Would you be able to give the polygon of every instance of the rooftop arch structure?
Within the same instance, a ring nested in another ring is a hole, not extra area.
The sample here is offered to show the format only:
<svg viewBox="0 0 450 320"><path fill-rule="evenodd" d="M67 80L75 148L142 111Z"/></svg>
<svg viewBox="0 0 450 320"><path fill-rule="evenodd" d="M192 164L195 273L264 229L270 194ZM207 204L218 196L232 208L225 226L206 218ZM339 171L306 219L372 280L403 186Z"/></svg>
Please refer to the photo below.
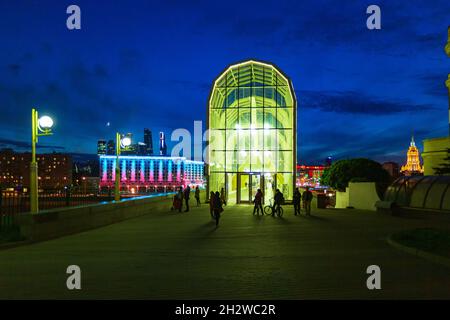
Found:
<svg viewBox="0 0 450 320"><path fill-rule="evenodd" d="M230 65L214 80L208 101L207 110L208 117L207 124L208 131L207 174L209 191L220 191L223 187L230 202L242 203L249 202L257 189L262 189L267 203L271 198L275 189L279 188L287 200L292 198L295 182L296 158L296 123L297 101L291 80L277 67L272 63L255 60L248 60Z"/></svg>
<svg viewBox="0 0 450 320"><path fill-rule="evenodd" d="M395 206L428 210L436 210L450 212L450 176L403 176L394 181L388 188L385 193L384 200L395 203L397 205Z"/></svg>

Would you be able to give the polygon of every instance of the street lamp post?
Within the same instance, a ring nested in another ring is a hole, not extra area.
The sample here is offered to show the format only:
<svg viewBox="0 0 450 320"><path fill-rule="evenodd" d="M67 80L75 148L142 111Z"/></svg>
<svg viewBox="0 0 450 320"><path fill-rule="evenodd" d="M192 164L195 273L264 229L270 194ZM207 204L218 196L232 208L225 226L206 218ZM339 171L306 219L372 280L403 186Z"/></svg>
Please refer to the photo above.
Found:
<svg viewBox="0 0 450 320"><path fill-rule="evenodd" d="M120 168L119 157L122 151L128 150L128 148L131 144L131 139L128 137L122 137L120 133L116 133L116 157L115 178L115 198L114 196L115 201L120 201Z"/></svg>
<svg viewBox="0 0 450 320"><path fill-rule="evenodd" d="M37 110L33 108L32 111L32 156L30 166L30 209L31 213L38 213L39 208L38 205L38 166L36 160L36 145L38 141L38 136L46 136L52 134L51 129L53 125L53 120L48 116L44 116L38 119L38 114Z"/></svg>

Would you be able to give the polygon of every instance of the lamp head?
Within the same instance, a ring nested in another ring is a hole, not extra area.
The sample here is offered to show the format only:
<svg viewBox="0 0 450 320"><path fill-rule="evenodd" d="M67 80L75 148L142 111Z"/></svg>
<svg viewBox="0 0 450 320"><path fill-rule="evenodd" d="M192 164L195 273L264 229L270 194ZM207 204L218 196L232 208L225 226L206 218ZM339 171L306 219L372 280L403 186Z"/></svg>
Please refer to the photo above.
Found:
<svg viewBox="0 0 450 320"><path fill-rule="evenodd" d="M53 125L53 121L51 117L47 116L41 116L43 117L39 118L38 123L39 127L43 130L50 130Z"/></svg>
<svg viewBox="0 0 450 320"><path fill-rule="evenodd" d="M122 137L121 144L123 147L127 147L131 145L131 139L128 137L124 137L123 139Z"/></svg>

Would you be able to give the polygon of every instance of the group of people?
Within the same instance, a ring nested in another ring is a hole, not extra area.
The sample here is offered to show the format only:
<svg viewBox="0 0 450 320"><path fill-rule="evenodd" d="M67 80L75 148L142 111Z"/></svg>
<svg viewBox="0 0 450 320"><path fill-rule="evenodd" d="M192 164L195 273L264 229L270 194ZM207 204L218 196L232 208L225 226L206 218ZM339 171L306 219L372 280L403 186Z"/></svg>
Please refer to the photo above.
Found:
<svg viewBox="0 0 450 320"><path fill-rule="evenodd" d="M211 217L216 220L216 227L218 227L220 218L220 214L224 211L223 206L225 205L226 207L226 196L224 188L222 188L220 192L220 194L217 190L216 192L211 191L210 194L209 200Z"/></svg>
<svg viewBox="0 0 450 320"><path fill-rule="evenodd" d="M175 196L174 196L172 209L178 209L179 212L182 212L183 204L183 199L185 204L185 208L184 212L189 212L189 204L191 189L189 185L183 190L183 187L180 186ZM197 206L200 206L200 191L198 185L195 189L195 191L194 196L196 200Z"/></svg>
<svg viewBox="0 0 450 320"><path fill-rule="evenodd" d="M294 215L299 215L301 211L301 202L303 202L303 205L306 215L310 215L311 211L311 203L314 196L307 186L306 189L301 195L299 188L296 188L293 197ZM258 189L253 201L254 205L253 215L259 215L259 213L264 214L263 207L262 205L264 196L261 190L262 189ZM272 215L279 211L282 204L284 204L284 196L279 189L276 189L274 197L274 202L272 208Z"/></svg>
<svg viewBox="0 0 450 320"><path fill-rule="evenodd" d="M253 215L259 215L259 213L264 216L264 212L262 204L263 202L263 194L261 190L262 189L258 189L254 199L253 201L254 205ZM275 214L284 203L284 196L279 189L276 189L274 197L274 202L272 208L272 215L274 216Z"/></svg>
<svg viewBox="0 0 450 320"><path fill-rule="evenodd" d="M216 220L216 228L219 224L220 216L224 210L222 206L226 206L226 194L224 188L220 190L222 191L210 192L209 203L211 217ZM314 197L308 186L305 191L301 195L299 188L295 189L293 197L294 215L300 215L301 211L301 204L303 201L303 206L306 215L310 215L311 209L311 202ZM191 189L189 185L183 190L183 187L179 187L178 191L174 197L172 209L182 212L183 206L183 199L185 208L184 212L189 212L189 204ZM254 205L253 215L264 215L263 204L263 200L264 196L262 190L258 189L253 201ZM272 208L272 215L274 216L276 212L279 212L281 207L284 203L284 197L282 193L279 189L276 189L274 196L274 202ZM195 189L194 197L195 197L197 206L201 206L200 197L200 191L198 185Z"/></svg>
<svg viewBox="0 0 450 320"><path fill-rule="evenodd" d="M313 198L313 194L312 193L309 189L309 187L306 187L306 190L301 194L298 187L294 192L293 199L294 211L294 215L300 215L301 211L301 202L303 202L303 207L305 211L305 214L309 216L311 212L311 203Z"/></svg>

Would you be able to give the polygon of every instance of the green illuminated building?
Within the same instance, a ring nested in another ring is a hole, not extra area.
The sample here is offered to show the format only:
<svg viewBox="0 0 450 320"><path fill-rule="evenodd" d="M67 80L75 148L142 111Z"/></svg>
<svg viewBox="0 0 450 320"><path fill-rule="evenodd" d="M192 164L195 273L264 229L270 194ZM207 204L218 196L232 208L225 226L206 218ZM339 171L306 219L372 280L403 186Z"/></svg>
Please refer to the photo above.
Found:
<svg viewBox="0 0 450 320"><path fill-rule="evenodd" d="M208 139L207 164L208 192L226 190L228 203L250 203L258 188L262 188L267 204L273 197L274 190L278 188L284 195L286 199L292 199L295 183L296 161L296 99L291 80L272 63L250 60L232 65L225 69L214 82L208 102Z"/></svg>

